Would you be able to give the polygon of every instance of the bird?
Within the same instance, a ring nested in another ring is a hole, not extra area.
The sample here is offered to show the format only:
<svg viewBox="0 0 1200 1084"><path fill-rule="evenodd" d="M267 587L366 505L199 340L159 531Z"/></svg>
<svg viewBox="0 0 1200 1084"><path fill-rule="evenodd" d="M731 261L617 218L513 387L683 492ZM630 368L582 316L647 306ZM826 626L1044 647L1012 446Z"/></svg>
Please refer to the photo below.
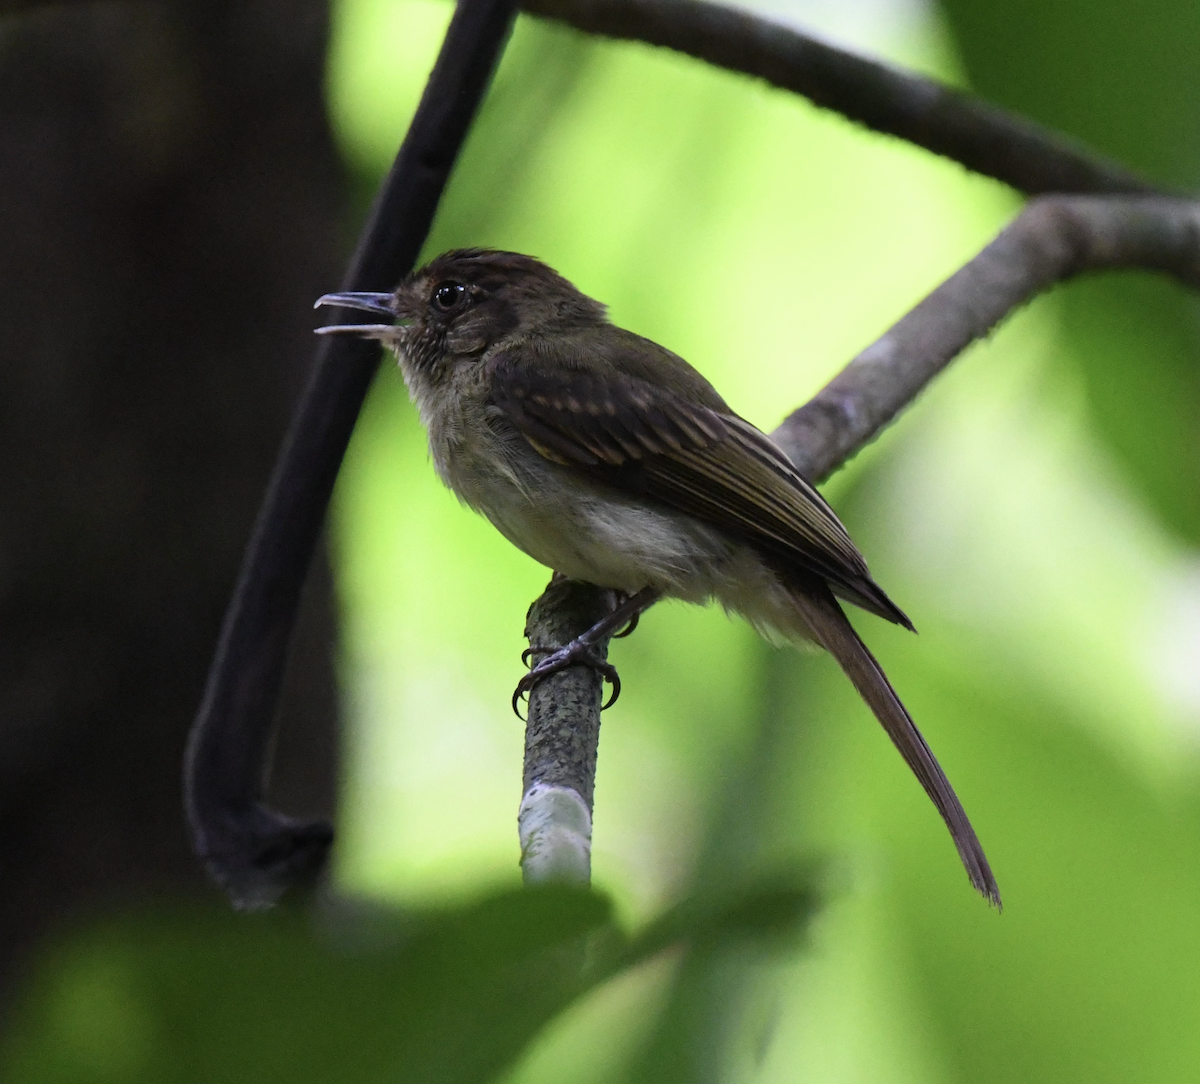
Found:
<svg viewBox="0 0 1200 1084"><path fill-rule="evenodd" d="M617 591L622 601L610 615L571 643L540 660L518 686L515 698L555 670L581 663L601 668L614 683L617 674L594 654L594 643L633 623L648 606L663 597L701 604L714 600L775 642L814 643L832 655L887 733L943 818L974 888L999 909L1000 892L979 840L950 782L878 663L846 617L840 600L915 632L911 621L872 578L866 562L831 507L772 440L731 408L708 380L675 352L610 322L605 307L531 255L469 247L444 253L409 275L392 291L326 293L315 304L369 312L382 322L332 324L316 329L321 334L351 334L377 340L393 352L427 435L434 470L461 501L485 517L516 547L560 575Z"/></svg>

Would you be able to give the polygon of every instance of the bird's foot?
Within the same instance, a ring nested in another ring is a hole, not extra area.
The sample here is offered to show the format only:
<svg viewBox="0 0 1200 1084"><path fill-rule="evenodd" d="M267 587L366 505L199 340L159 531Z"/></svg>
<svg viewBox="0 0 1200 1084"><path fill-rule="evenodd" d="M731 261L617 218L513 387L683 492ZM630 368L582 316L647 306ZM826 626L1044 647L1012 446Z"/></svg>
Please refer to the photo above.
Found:
<svg viewBox="0 0 1200 1084"><path fill-rule="evenodd" d="M587 637L586 633L557 650L545 648L528 648L522 654L522 661L528 665L534 655L545 655L519 682L512 697L513 710L520 717L519 703L542 681L553 674L574 665L583 665L595 670L612 685L612 692L608 700L602 705L601 711L611 707L620 694L621 682L616 668L598 655L596 647Z"/></svg>
<svg viewBox="0 0 1200 1084"><path fill-rule="evenodd" d="M620 693L621 685L617 670L599 654L597 646L608 637L629 635L636 627L641 613L661 597L660 589L647 587L624 599L612 612L562 648L530 648L522 653L522 660L527 664L534 655L545 655L518 684L512 698L513 711L520 717L519 704L522 697L526 697L536 685L549 676L573 665L585 665L595 670L612 685L612 694L600 710L613 706Z"/></svg>

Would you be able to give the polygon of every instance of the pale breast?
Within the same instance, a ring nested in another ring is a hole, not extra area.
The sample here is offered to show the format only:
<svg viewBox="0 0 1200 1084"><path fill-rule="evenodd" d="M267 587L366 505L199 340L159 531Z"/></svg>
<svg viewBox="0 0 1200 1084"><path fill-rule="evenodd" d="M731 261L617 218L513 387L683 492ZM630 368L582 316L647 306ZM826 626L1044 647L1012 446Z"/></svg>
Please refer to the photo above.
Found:
<svg viewBox="0 0 1200 1084"><path fill-rule="evenodd" d="M718 533L686 515L655 508L594 481L579 472L544 459L495 409L477 412L458 410L442 412L429 430L431 453L440 476L464 503L482 514L512 543L539 562L567 576L629 592L653 585L671 594L700 601L712 593L712 565L726 558L731 547Z"/></svg>

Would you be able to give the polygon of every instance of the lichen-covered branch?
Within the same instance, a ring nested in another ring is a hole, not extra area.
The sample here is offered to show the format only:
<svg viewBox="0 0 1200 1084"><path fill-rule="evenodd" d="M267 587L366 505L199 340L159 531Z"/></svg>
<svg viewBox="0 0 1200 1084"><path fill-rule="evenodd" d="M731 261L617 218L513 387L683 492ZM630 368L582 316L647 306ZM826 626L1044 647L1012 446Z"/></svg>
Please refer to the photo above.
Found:
<svg viewBox="0 0 1200 1084"><path fill-rule="evenodd" d="M848 364L815 398L790 415L772 435L808 478L823 480L870 441L970 344L984 336L1007 315L1045 289L1081 273L1099 269L1140 268L1167 273L1189 287L1200 289L1200 202L1162 197L1043 196L1031 201L1019 216L989 245ZM557 710L541 711L541 701L531 702L526 749L539 747L544 729L574 735L578 741L598 741L598 677L591 671L575 666L554 676ZM538 859L547 870L569 862L578 841L568 839L567 828L575 830L574 806L560 795L549 811L562 810L564 832L551 816L538 822L545 843ZM560 647L580 630L554 610L555 599L544 595L533 608L539 612L538 646ZM595 749L577 751L572 774L561 783L585 798L590 811L593 778L579 773L595 762ZM527 753L526 802L531 801L529 762ZM562 857L553 852L555 845L565 848Z"/></svg>
<svg viewBox="0 0 1200 1084"><path fill-rule="evenodd" d="M1107 160L1062 135L944 84L854 55L747 12L697 0L521 0L524 12L560 21L586 32L669 48L717 66L756 77L882 133L892 135L960 163L978 173L998 179L1024 193L1152 193L1156 186L1132 171Z"/></svg>
<svg viewBox="0 0 1200 1084"><path fill-rule="evenodd" d="M587 884L590 874L591 816L598 747L603 680L597 670L574 666L545 678L530 692L523 775L523 795L518 817L522 869L526 882L566 881ZM617 593L556 575L528 612L525 633L533 651L563 646L607 616L618 603ZM596 651L601 659L606 658L607 644L605 640Z"/></svg>

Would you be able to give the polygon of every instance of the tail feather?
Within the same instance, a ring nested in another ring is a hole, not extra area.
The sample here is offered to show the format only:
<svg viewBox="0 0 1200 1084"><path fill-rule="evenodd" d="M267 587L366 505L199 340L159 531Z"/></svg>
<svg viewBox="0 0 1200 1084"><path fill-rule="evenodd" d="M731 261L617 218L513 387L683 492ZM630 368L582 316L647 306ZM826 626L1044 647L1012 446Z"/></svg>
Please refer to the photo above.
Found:
<svg viewBox="0 0 1200 1084"><path fill-rule="evenodd" d="M874 713L942 816L974 887L999 909L1001 905L999 890L986 857L966 814L949 781L874 657L855 631L827 587L823 585L816 590L796 591L793 597L812 635L836 659L859 693Z"/></svg>

